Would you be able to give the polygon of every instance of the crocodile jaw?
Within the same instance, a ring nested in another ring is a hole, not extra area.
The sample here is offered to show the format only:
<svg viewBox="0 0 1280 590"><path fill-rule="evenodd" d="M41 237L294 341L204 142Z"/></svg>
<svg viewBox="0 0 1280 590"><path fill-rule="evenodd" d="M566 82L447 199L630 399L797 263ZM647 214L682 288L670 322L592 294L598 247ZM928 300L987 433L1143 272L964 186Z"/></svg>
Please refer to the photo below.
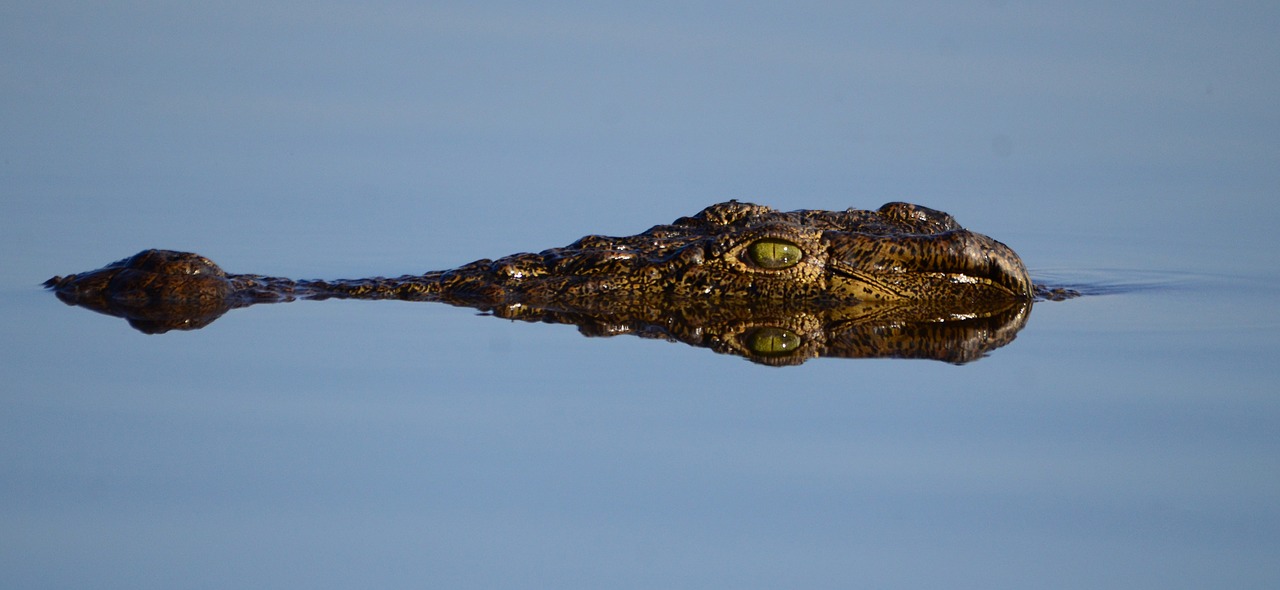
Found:
<svg viewBox="0 0 1280 590"><path fill-rule="evenodd" d="M937 299L942 300L1025 299L1033 298L1033 287L1023 261L1008 246L984 235L960 229L932 235L912 235L896 237L874 236L829 232L824 238L829 248L830 291L837 296L865 300Z"/></svg>

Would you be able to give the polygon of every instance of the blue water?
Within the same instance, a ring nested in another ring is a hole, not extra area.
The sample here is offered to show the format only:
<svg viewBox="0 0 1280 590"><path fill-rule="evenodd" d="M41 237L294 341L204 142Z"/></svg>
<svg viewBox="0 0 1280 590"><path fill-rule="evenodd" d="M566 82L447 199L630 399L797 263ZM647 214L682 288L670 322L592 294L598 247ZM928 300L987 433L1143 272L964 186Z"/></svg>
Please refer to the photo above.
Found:
<svg viewBox="0 0 1280 590"><path fill-rule="evenodd" d="M1271 235L1280 216L1279 9L1264 4L1044 7L995 2L961 6L800 4L486 5L72 6L36 3L0 7L0 335L0 586L20 588L346 587L1269 588L1280 584L1280 396L1276 394L1280 266ZM1040 281L1085 286L1085 298L1036 304L1016 341L964 367L930 361L821 359L777 369L678 344L632 337L584 338L571 326L508 322L450 306L393 302L304 302L234 310L204 330L146 337L117 319L67 307L37 286L52 275L88 270L148 247L196 250L230 270L305 278L396 275L566 244L587 233L628 235L732 197L785 209L875 207L888 200L919 201L1016 248Z"/></svg>

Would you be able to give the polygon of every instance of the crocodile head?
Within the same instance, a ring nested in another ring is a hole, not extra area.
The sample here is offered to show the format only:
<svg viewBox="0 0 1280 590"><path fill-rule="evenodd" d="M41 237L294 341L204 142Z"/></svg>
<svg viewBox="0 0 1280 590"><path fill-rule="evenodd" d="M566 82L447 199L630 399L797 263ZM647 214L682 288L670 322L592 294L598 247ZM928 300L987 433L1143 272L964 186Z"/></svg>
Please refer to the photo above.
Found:
<svg viewBox="0 0 1280 590"><path fill-rule="evenodd" d="M454 294L466 304L475 304L475 293L487 298L554 308L589 308L637 299L650 299L718 301L726 305L764 301L926 303L938 305L963 305L987 301L1033 298L1033 287L1022 261L1009 247L986 236L963 229L946 213L906 203L889 203L874 211L852 209L840 212L809 210L781 212L759 205L732 201L711 206L698 213L629 237L588 236L566 247L473 263L444 278L445 300Z"/></svg>

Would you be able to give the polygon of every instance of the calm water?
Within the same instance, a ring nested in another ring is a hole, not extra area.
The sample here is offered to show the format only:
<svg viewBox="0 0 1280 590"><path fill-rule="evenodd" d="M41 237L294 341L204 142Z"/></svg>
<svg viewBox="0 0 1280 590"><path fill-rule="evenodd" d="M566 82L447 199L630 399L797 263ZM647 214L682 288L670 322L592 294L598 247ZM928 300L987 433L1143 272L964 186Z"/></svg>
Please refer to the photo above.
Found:
<svg viewBox="0 0 1280 590"><path fill-rule="evenodd" d="M1277 393L1280 265L1271 237L1280 217L1279 10L1260 5L1166 6L1148 15L1110 6L1042 8L996 2L956 8L677 5L662 8L406 6L66 9L38 3L1 8L0 352L0 586L28 588L325 587L662 587L1273 588L1280 582L1280 399ZM202 331L142 336L120 320L67 307L37 286L52 275L88 270L150 246L200 251L230 270L307 278L403 274L568 243L587 233L631 234L733 197L786 209L875 207L888 200L917 200L1015 247L1042 281L1083 285L1096 295L1036 305L1016 341L964 367L929 361L817 359L799 367L771 368L677 344L631 337L583 338L570 326L513 323L442 305L389 302L306 302L235 310Z"/></svg>

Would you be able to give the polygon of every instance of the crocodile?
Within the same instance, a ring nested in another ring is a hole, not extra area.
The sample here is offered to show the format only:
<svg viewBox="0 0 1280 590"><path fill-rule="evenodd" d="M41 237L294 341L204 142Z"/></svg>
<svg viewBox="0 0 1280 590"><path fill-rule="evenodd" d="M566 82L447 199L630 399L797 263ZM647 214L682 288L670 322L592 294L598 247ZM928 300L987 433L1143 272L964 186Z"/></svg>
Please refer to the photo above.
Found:
<svg viewBox="0 0 1280 590"><path fill-rule="evenodd" d="M585 335L635 334L660 337L740 355L765 364L795 364L816 356L880 356L932 358L958 363L971 361L1008 342L1025 323L1032 300L1069 298L1073 292L1033 284L1020 257L1004 243L961 227L949 213L897 201L875 209L777 211L765 206L730 200L629 237L586 236L565 247L472 262L453 269L389 278L302 280L227 272L200 254L150 249L93 271L54 277L44 283L64 302L127 319L138 330L150 333L201 328L231 309L257 304L309 299L390 299L439 302L469 307L503 318L578 325Z"/></svg>

